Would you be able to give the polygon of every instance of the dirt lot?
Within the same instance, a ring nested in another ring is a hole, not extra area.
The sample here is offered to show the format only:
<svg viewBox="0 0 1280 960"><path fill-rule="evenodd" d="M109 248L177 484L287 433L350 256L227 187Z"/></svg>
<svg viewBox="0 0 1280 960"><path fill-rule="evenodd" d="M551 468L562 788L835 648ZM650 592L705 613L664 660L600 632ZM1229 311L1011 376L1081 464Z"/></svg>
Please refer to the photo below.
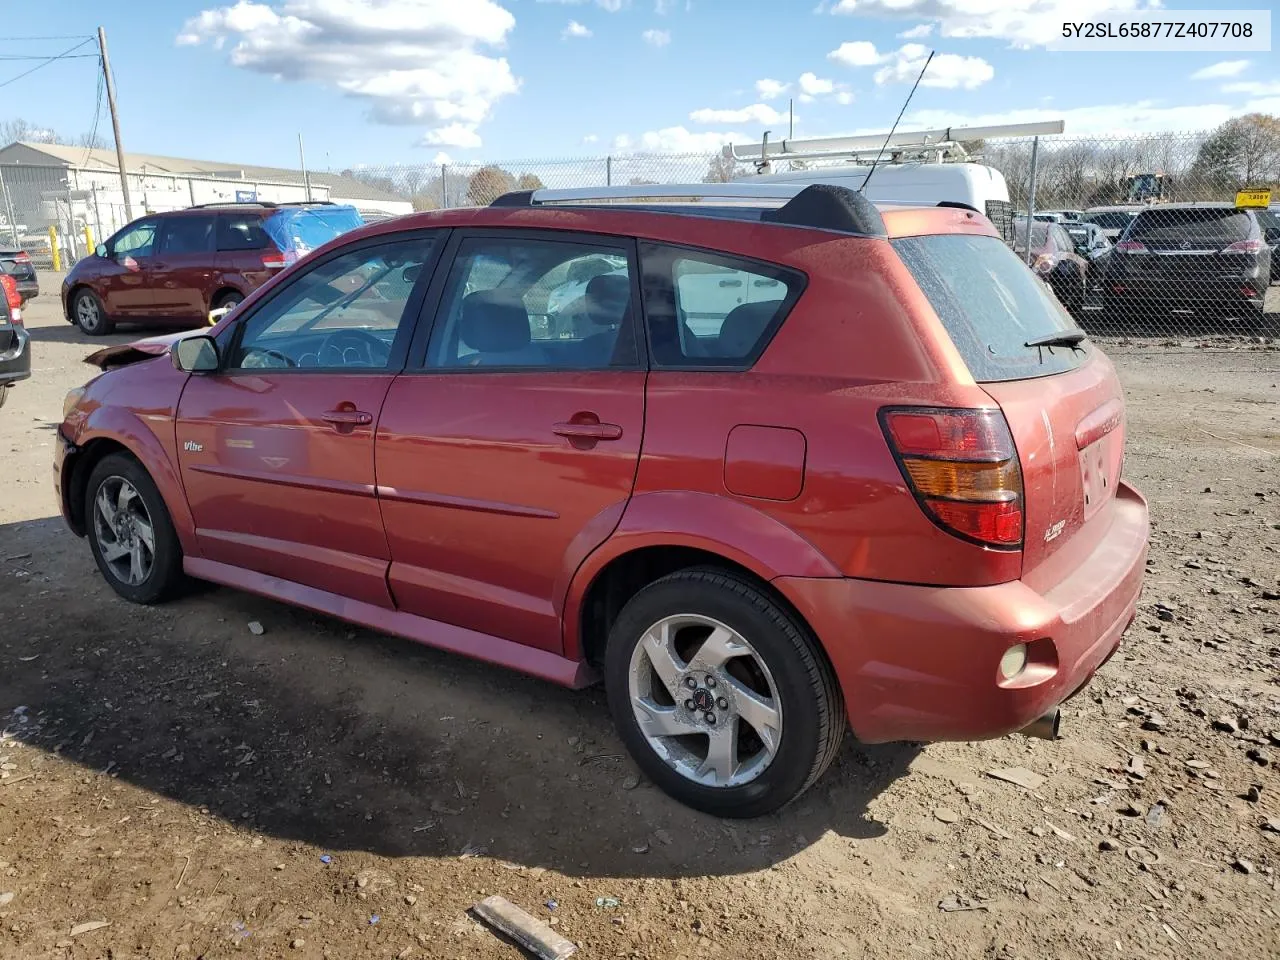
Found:
<svg viewBox="0 0 1280 960"><path fill-rule="evenodd" d="M496 891L553 922L590 957L1242 957L1280 956L1280 633L1280 353L1275 349L1113 348L1131 400L1127 473L1150 496L1155 530L1145 600L1123 650L1069 708L1064 740L847 748L823 781L792 808L761 821L722 823L684 810L637 777L612 731L600 691L574 693L225 589L210 588L164 608L142 609L118 601L96 572L86 545L65 531L52 502L49 465L63 391L87 378L86 344L45 296L29 308L36 367L0 417L0 957L517 957L464 913L471 903ZM997 780L986 771L1024 766L1045 778L1033 791Z"/></svg>

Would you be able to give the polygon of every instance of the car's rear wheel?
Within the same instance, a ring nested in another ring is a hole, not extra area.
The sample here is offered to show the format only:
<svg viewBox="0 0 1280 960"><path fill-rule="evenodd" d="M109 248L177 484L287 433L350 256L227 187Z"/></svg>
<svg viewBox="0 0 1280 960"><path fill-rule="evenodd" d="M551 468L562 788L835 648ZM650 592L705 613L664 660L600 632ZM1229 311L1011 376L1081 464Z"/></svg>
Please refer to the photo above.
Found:
<svg viewBox="0 0 1280 960"><path fill-rule="evenodd" d="M645 587L627 603L611 630L604 666L610 709L621 736L643 771L666 792L691 807L720 816L752 817L770 813L794 799L819 778L836 754L846 725L842 699L830 667L805 627L757 584L734 574L706 567L676 572Z"/></svg>
<svg viewBox="0 0 1280 960"><path fill-rule="evenodd" d="M114 322L108 317L101 299L91 290L82 287L74 296L72 303L72 314L74 321L83 332L91 336L101 336L113 332Z"/></svg>
<svg viewBox="0 0 1280 960"><path fill-rule="evenodd" d="M223 294L216 299L211 307L211 311L226 308L233 308L241 303L244 299L243 295L236 291L232 291Z"/></svg>
<svg viewBox="0 0 1280 960"><path fill-rule="evenodd" d="M107 583L122 597L134 603L153 604L170 597L182 582L182 552L169 513L155 484L140 463L128 454L116 453L103 458L92 470L87 486L85 509L87 533L95 560Z"/></svg>

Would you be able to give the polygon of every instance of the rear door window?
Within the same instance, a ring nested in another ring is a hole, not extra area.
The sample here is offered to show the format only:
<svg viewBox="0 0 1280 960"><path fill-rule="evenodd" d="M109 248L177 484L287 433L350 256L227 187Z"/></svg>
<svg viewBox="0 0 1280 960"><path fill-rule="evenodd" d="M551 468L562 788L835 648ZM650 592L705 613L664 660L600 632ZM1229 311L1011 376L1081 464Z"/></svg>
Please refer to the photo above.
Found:
<svg viewBox="0 0 1280 960"><path fill-rule="evenodd" d="M217 247L219 251L228 252L265 249L270 241L262 228L260 214L239 214L222 214L218 216L217 227Z"/></svg>
<svg viewBox="0 0 1280 960"><path fill-rule="evenodd" d="M1079 330L1076 324L1047 288L1005 244L993 236L936 235L898 239L891 242L930 302L976 381L989 382L1030 378L1065 372L1078 366L1086 358L1088 347L1028 347L1026 342L1058 332Z"/></svg>
<svg viewBox="0 0 1280 960"><path fill-rule="evenodd" d="M213 251L213 239L214 217L201 215L184 215L167 218L164 222L157 250L161 254L195 254Z"/></svg>
<svg viewBox="0 0 1280 960"><path fill-rule="evenodd" d="M641 261L647 323L654 366L683 367L745 368L756 362L802 291L805 277L797 272L769 264L709 252L646 243L641 245Z"/></svg>
<svg viewBox="0 0 1280 960"><path fill-rule="evenodd" d="M1131 226L1127 239L1155 248L1170 249L1220 249L1238 241L1249 239L1254 222L1248 212L1232 208L1175 208L1150 210L1142 212Z"/></svg>

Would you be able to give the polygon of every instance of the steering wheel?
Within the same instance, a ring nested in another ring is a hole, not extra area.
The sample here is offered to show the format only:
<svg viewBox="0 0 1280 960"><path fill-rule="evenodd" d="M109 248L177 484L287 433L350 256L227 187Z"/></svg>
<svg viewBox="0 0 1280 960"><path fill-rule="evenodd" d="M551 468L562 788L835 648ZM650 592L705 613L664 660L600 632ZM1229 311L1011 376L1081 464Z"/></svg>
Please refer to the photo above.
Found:
<svg viewBox="0 0 1280 960"><path fill-rule="evenodd" d="M249 347L240 366L245 369L265 369L282 367L294 367L298 365L292 358L281 352L270 348L258 347ZM264 362L269 359L280 361L278 364Z"/></svg>
<svg viewBox="0 0 1280 960"><path fill-rule="evenodd" d="M380 338L366 330L358 329L338 330L326 337L316 352L324 360L328 359L326 355L333 351L342 359L342 363L337 365L347 365L346 356L348 350L353 350L364 359L362 365L373 367L383 367L390 359L390 346Z"/></svg>

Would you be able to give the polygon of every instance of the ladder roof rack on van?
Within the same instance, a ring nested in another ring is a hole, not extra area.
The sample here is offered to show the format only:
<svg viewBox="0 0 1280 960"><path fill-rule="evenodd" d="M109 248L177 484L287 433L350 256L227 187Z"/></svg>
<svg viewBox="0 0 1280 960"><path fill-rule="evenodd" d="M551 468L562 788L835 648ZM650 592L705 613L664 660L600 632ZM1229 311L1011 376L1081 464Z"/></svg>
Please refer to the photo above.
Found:
<svg viewBox="0 0 1280 960"><path fill-rule="evenodd" d="M844 187L826 184L801 184L697 183L693 184L655 184L518 191L501 195L489 205L495 207L529 207L568 204L607 206L620 201L639 201L627 206L658 212L740 219L746 219L870 236L883 237L888 234L879 210L861 194ZM729 201L721 205L703 203L709 201Z"/></svg>

